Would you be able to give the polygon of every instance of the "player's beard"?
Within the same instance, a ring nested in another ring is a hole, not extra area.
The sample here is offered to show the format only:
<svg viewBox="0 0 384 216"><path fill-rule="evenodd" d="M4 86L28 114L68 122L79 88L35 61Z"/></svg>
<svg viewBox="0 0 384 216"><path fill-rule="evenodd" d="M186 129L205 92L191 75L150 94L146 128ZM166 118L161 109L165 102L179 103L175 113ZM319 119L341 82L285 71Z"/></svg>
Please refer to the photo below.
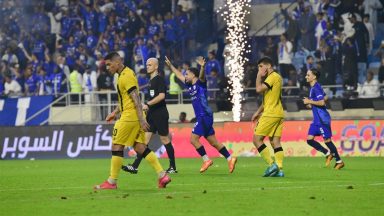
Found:
<svg viewBox="0 0 384 216"><path fill-rule="evenodd" d="M187 79L185 79L185 83L188 84L192 84L192 81Z"/></svg>

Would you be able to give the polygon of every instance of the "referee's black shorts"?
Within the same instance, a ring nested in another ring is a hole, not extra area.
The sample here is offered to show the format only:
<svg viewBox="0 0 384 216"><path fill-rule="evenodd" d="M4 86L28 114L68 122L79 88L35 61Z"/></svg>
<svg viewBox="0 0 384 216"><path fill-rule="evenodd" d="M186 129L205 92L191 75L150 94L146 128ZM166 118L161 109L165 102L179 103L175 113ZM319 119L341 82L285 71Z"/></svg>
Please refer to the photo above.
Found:
<svg viewBox="0 0 384 216"><path fill-rule="evenodd" d="M157 133L161 136L167 136L169 133L169 125L168 121L169 119L169 115L168 111L166 107L162 107L164 108L159 108L155 110L150 110L148 111L146 119L150 126L149 132L156 133Z"/></svg>

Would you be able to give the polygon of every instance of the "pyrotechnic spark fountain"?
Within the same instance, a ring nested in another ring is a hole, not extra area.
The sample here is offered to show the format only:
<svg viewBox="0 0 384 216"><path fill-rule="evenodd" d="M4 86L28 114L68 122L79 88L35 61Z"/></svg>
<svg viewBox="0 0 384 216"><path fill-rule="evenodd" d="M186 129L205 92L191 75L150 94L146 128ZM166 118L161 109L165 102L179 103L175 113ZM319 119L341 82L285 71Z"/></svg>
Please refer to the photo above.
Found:
<svg viewBox="0 0 384 216"><path fill-rule="evenodd" d="M240 121L241 113L241 106L243 87L242 83L244 76L244 65L247 60L244 56L245 53L249 52L246 39L247 38L246 31L248 27L246 19L246 15L250 13L250 4L251 0L226 0L224 8L219 8L218 13L220 13L227 25L227 34L226 38L229 42L229 47L230 55L226 57L227 61L226 65L229 69L229 76L230 84L232 85L231 92L233 108L232 107L233 117L233 121Z"/></svg>

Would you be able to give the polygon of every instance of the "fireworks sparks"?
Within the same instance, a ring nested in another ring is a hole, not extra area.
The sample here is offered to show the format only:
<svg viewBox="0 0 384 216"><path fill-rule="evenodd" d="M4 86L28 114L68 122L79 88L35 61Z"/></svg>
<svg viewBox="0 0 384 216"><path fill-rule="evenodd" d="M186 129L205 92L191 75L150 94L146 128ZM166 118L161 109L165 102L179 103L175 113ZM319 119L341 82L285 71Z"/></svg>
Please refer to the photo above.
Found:
<svg viewBox="0 0 384 216"><path fill-rule="evenodd" d="M231 92L233 108L232 107L233 116L233 120L237 122L240 121L241 111L241 106L243 87L242 83L244 75L244 65L247 60L244 56L245 53L249 52L246 39L247 38L246 31L248 27L246 19L246 15L250 13L250 4L251 0L227 0L224 9L219 7L218 13L220 13L227 25L227 30L228 34L226 38L228 40L229 44L230 55L226 57L227 61L226 65L229 69L229 76L230 82L232 86Z"/></svg>

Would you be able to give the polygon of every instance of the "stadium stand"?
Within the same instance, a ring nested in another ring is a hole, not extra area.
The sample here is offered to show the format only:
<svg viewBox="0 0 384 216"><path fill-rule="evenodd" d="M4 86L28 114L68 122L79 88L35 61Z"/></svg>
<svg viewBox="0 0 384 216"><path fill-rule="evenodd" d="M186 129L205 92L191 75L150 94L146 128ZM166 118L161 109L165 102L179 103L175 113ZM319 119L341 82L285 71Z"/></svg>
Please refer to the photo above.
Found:
<svg viewBox="0 0 384 216"><path fill-rule="evenodd" d="M76 0L38 1L8 0L0 2L1 10L0 53L1 60L0 71L0 94L2 98L16 98L22 96L32 96L53 95L57 101L51 106L80 106L84 103L99 107L102 111L85 119L101 120L116 101L113 82L114 78L107 73L103 61L103 56L111 50L117 50L124 58L125 64L136 70L144 98L148 79L145 75L145 61L150 57L157 57L162 62L165 55L171 56L182 67L182 62L195 62L190 53L206 55L209 60L207 70L208 78L209 98L217 111L230 111L228 73L225 59L230 53L222 41L213 46L208 44L223 38L225 34L214 34L222 31L222 27L216 24L212 15L205 17L203 11L213 9L215 5L196 1L114 0ZM258 58L267 55L273 58L284 78L284 105L288 112L296 112L304 109L300 99L309 93L305 80L305 73L308 68L315 67L322 71L320 82L326 87L330 108L335 110L356 109L379 109L383 98L384 68L383 12L377 9L371 10L367 1L359 1L356 5L343 1L319 1L315 4L310 1L298 0L294 1L252 1L253 7L262 7L269 4L280 7L266 25L248 33L252 51L248 56L250 60L245 67L244 91L244 120L249 120L249 113L253 112L261 101L254 91L257 68L254 64ZM184 92L168 98L174 103L189 103L189 99ZM198 26L205 29L216 28L203 38L196 37ZM161 64L161 70L165 80L169 85L169 70ZM283 43L292 43L292 48L288 53L280 52ZM184 110L191 116L188 110Z"/></svg>

